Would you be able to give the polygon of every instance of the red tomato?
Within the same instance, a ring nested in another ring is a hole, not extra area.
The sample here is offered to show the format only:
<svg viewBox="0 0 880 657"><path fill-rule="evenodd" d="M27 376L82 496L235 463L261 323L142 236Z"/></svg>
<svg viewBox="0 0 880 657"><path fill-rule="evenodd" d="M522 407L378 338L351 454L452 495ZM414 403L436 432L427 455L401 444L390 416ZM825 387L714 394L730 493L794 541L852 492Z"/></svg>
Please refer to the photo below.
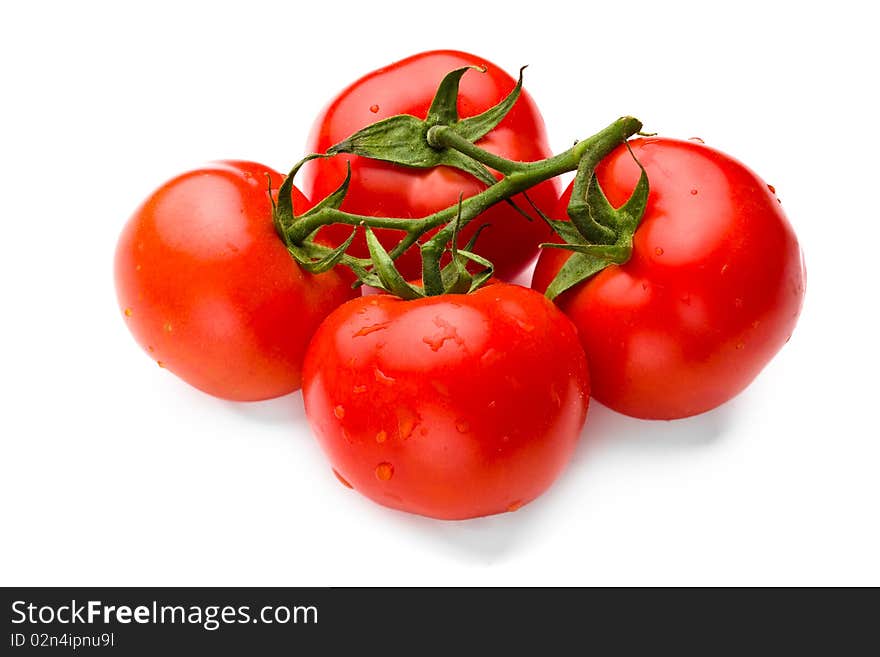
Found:
<svg viewBox="0 0 880 657"><path fill-rule="evenodd" d="M305 358L303 391L307 417L338 478L379 504L436 518L461 519L515 510L541 494L554 480L571 457L585 419L589 398L589 381L585 357L571 322L545 298L530 289L502 283L485 287L469 295L445 295L406 302L389 295L364 296L349 302L330 315L316 332Z"/></svg>
<svg viewBox="0 0 880 657"><path fill-rule="evenodd" d="M458 109L460 118L476 115L499 103L515 87L515 80L495 65L474 55L453 51L432 51L413 56L362 77L334 98L314 123L307 150L321 153L367 125L394 115L409 114L424 120L440 81L452 70L469 65L487 66L487 73L469 72L461 80ZM412 169L365 158L345 155L316 161L306 167L303 188L308 197L317 201L335 190L345 177L347 159L352 164L351 186L341 209L362 215L422 218L456 203L461 192L468 198L486 187L467 174L447 167ZM512 278L537 255L539 243L549 238L549 231L541 220L528 221L506 203L497 204L476 219L462 233L463 244L481 224L491 224L477 243L477 251L494 263L499 278ZM532 98L524 90L506 118L477 144L484 149L512 160L531 161L550 157L543 120ZM559 196L556 180L543 183L529 191L530 198L545 212L553 208ZM398 266L405 278L417 278L421 273L418 249L411 249L398 260ZM323 229L319 237L335 245L350 235L350 227L337 225ZM399 231L378 230L374 231L388 250L403 236ZM369 255L362 235L358 237L349 253L362 257ZM534 215L527 201L521 195L513 198L518 205Z"/></svg>
<svg viewBox="0 0 880 657"><path fill-rule="evenodd" d="M557 303L574 322L590 362L594 397L617 411L640 418L669 419L691 416L714 408L742 392L790 337L801 308L806 276L798 242L772 188L742 164L723 153L693 141L652 138L630 142L635 155L646 169L651 188L645 215L635 234L632 259L622 266L612 266L557 297ZM640 170L623 146L607 157L597 169L597 177L612 205L621 206L635 186ZM548 248L539 259L532 286L544 291L569 254ZM570 188L561 200L554 216L564 219Z"/></svg>
<svg viewBox="0 0 880 657"><path fill-rule="evenodd" d="M303 356L312 333L329 312L355 294L335 271L315 276L301 270L274 231L267 173L275 190L283 179L278 173L253 162L217 162L174 178L155 191L132 216L119 238L114 265L118 300L129 330L152 358L190 384L213 395L232 400L258 400L284 395L300 387ZM301 211L308 207L305 197L294 189L293 205Z"/></svg>

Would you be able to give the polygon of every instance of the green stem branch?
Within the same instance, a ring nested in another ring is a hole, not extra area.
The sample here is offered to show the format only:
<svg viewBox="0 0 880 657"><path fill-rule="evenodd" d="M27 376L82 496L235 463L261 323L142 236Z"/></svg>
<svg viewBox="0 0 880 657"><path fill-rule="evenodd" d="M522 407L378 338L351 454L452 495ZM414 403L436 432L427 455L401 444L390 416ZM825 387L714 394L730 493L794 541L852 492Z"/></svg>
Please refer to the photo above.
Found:
<svg viewBox="0 0 880 657"><path fill-rule="evenodd" d="M642 129L642 123L633 117L623 117L588 139L579 142L561 154L537 162L519 162L508 160L484 150L457 135L448 126L434 126L428 132L428 142L432 147L454 149L503 174L501 179L481 192L445 209L420 219L380 217L352 214L333 208L324 208L311 214L307 213L286 227L291 243L300 243L321 227L335 223L399 230L406 233L389 254L395 260L428 232L444 224L444 228L421 246L424 264L423 277L428 294L436 294L435 288L441 289L439 260L455 230L452 222L461 211L460 228L489 208L560 174L575 170L586 160L587 165L594 166L617 146Z"/></svg>
<svg viewBox="0 0 880 657"><path fill-rule="evenodd" d="M509 160L485 150L477 146L457 133L452 127L444 125L438 125L430 128L427 133L427 143L434 148L452 148L505 175L509 175L517 171L527 170L529 163Z"/></svg>

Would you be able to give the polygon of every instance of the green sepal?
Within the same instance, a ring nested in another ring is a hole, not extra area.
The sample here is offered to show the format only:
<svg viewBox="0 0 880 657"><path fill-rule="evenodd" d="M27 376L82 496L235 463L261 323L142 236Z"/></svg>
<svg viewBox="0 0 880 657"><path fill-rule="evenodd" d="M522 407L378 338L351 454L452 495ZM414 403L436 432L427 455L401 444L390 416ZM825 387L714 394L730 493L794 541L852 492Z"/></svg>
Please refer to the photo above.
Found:
<svg viewBox="0 0 880 657"><path fill-rule="evenodd" d="M347 153L416 168L424 168L434 166L436 162L436 150L429 146L426 139L427 127L425 122L411 115L402 114L390 117L365 127L328 149L327 156Z"/></svg>
<svg viewBox="0 0 880 657"><path fill-rule="evenodd" d="M637 184L629 198L621 207L616 209L610 204L595 175L591 178L588 188L586 202L590 215L594 221L616 232L633 233L641 221L647 202L649 190L648 178L643 168Z"/></svg>
<svg viewBox="0 0 880 657"><path fill-rule="evenodd" d="M572 199L567 209L567 214L571 224L588 243L601 244L613 243L616 238L616 234L613 228L603 223L598 222L594 217L587 202Z"/></svg>
<svg viewBox="0 0 880 657"><path fill-rule="evenodd" d="M370 228L366 226L366 241L374 266L374 270L381 284L374 286L385 290L403 299L408 300L424 297L423 291L407 282L397 269L391 257Z"/></svg>
<svg viewBox="0 0 880 657"><path fill-rule="evenodd" d="M476 230L473 235L465 246L465 250L469 251L473 250L479 237L485 229L492 225L488 223L484 223L479 226Z"/></svg>
<svg viewBox="0 0 880 657"><path fill-rule="evenodd" d="M454 70L445 76L439 86L425 121L411 115L402 114L390 117L369 125L328 149L327 155L351 154L413 168L432 168L438 166L449 166L469 174L489 187L498 181L484 165L454 149L432 147L427 140L427 130L436 125L446 125L472 142L477 140L493 129L511 109L519 96L522 86L522 68L517 84L508 96L497 105L479 115L459 120L457 110L457 102L460 80L464 73L472 69L485 72L484 67L468 66ZM506 199L516 210L531 220L512 200Z"/></svg>
<svg viewBox="0 0 880 657"><path fill-rule="evenodd" d="M557 235L568 244L587 244L584 238L572 222L562 221L549 219L545 219L546 222Z"/></svg>
<svg viewBox="0 0 880 657"><path fill-rule="evenodd" d="M539 217L546 223L550 224L550 220L548 216L544 213L530 197L527 192L523 192L522 194L525 198L529 204Z"/></svg>
<svg viewBox="0 0 880 657"><path fill-rule="evenodd" d="M639 179L628 200L619 208L614 208L608 200L592 169L577 174L590 176L584 199L578 208L573 195L569 208L570 223L551 220L545 220L566 243L544 243L541 247L573 251L544 294L550 299L579 283L593 276L611 264L624 264L631 258L634 234L644 214L649 194L649 182L644 168L633 155L641 171ZM606 239L606 233L610 233L613 239ZM573 213L573 205L578 213ZM600 235L597 228L603 229Z"/></svg>
<svg viewBox="0 0 880 657"><path fill-rule="evenodd" d="M494 272L494 266L491 261L467 249L457 249L454 258L441 270L441 278L443 282L444 294L462 294L472 292L480 287L491 278ZM467 268L467 261L475 262L484 268L472 275Z"/></svg>
<svg viewBox="0 0 880 657"><path fill-rule="evenodd" d="M551 230L563 240L566 244L588 244L588 243L574 225L569 221L554 220L548 217L534 202L527 193L522 193L532 208L545 223L549 226ZM539 246L545 246L544 244Z"/></svg>
<svg viewBox="0 0 880 657"><path fill-rule="evenodd" d="M467 249L458 249L458 255L483 266L483 270L473 275L470 287L468 291L472 292L481 287L487 281L491 278L494 273L494 266L492 262L485 258Z"/></svg>
<svg viewBox="0 0 880 657"><path fill-rule="evenodd" d="M495 183L496 179L486 167L472 158L452 149L435 149L428 144L426 136L428 127L426 123L410 115L397 115L371 125L357 132L344 141L332 147L327 151L328 155L348 153L412 168L431 168L442 165L453 167L471 175L488 186Z"/></svg>
<svg viewBox="0 0 880 657"><path fill-rule="evenodd" d="M458 238L461 225L463 194L459 193L458 204L456 217L451 223L453 232L450 242L450 249L451 259L449 264L441 270L440 275L443 294L457 294L466 293L470 288L472 278L467 269L467 263L458 255ZM425 286L426 293L429 287Z"/></svg>
<svg viewBox="0 0 880 657"><path fill-rule="evenodd" d="M461 225L461 207L462 197L459 196L459 211L455 220L450 250L452 260L441 271L444 293L449 294L462 294L471 292L482 286L494 274L494 266L491 261L471 251L475 244L480 234L490 224L482 224L468 242L464 250L457 247L458 236ZM468 261L475 262L483 266L483 270L474 275L469 272L467 267Z"/></svg>
<svg viewBox="0 0 880 657"><path fill-rule="evenodd" d="M287 226L293 223L295 219L292 203L292 188L295 177L304 164L314 159L326 157L322 154L310 154L295 164L283 181L279 188L277 203L272 199L273 223L278 234L282 239L286 246L290 246L291 242L286 230Z"/></svg>
<svg viewBox="0 0 880 657"><path fill-rule="evenodd" d="M454 167L471 175L488 187L496 183L497 181L490 171L482 164L458 151L451 149L445 149L442 151L435 151L438 155L438 164ZM513 205L511 198L505 200L509 202Z"/></svg>
<svg viewBox="0 0 880 657"><path fill-rule="evenodd" d="M494 264L487 259L475 253L473 250L479 237L485 229L490 227L491 224L485 223L479 226L464 248L457 251L458 255L483 266L484 270L474 275L471 284L470 291L474 291L483 285L494 273Z"/></svg>
<svg viewBox="0 0 880 657"><path fill-rule="evenodd" d="M347 193L351 179L351 165L347 162L347 168L345 178L339 187L333 192L323 199L312 208L303 214L304 217L314 214L326 209L339 209Z"/></svg>
<svg viewBox="0 0 880 657"><path fill-rule="evenodd" d="M443 283L443 294L462 294L466 293L470 290L472 282L472 277L470 273L467 269L466 264L462 262L463 258L453 258L441 271L441 279Z"/></svg>
<svg viewBox="0 0 880 657"><path fill-rule="evenodd" d="M380 289L384 289L382 281L379 277L373 270L367 268L374 266L370 259L355 258L347 255L342 258L341 264L347 267L354 273L358 280L352 283L352 288L356 289L363 285L368 285Z"/></svg>
<svg viewBox="0 0 880 657"><path fill-rule="evenodd" d="M319 274L328 271L341 262L346 251L353 241L357 231L355 227L349 237L341 244L333 249L307 241L300 246L292 243L287 245L288 250L298 263L311 274Z"/></svg>
<svg viewBox="0 0 880 657"><path fill-rule="evenodd" d="M514 88L504 100L479 115L462 119L452 126L456 133L468 140L474 142L481 138L497 126L509 112L519 97L522 89L523 79L523 72L527 66L522 66L519 72L518 80Z"/></svg>
<svg viewBox="0 0 880 657"><path fill-rule="evenodd" d="M524 210L517 205L513 198L506 198L505 202L528 221L531 222L533 221L533 217Z"/></svg>
<svg viewBox="0 0 880 657"><path fill-rule="evenodd" d="M552 300L561 293L596 274L608 266L609 262L605 259L581 253L572 253L546 290L545 296Z"/></svg>
<svg viewBox="0 0 880 657"><path fill-rule="evenodd" d="M632 253L632 247L624 245L603 245L554 243L543 243L539 245L542 248L552 248L574 252L588 255L605 260L607 263L622 264L628 261Z"/></svg>
<svg viewBox="0 0 880 657"><path fill-rule="evenodd" d="M461 77L469 70L475 70L485 73L486 67L466 66L449 72L442 80L436 92L426 117L425 123L429 126L438 125L451 125L459 121L457 109L457 104Z"/></svg>

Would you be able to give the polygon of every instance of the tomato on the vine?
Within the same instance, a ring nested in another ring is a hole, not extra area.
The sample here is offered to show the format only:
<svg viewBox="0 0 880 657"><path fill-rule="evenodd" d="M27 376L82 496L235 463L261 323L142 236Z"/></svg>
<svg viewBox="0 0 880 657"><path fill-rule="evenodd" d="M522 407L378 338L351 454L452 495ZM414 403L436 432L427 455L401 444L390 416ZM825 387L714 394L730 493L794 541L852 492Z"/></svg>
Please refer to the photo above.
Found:
<svg viewBox="0 0 880 657"><path fill-rule="evenodd" d="M407 301L388 295L365 296L346 303L331 314L315 333L305 359L303 393L309 421L339 480L382 505L442 519L461 519L515 510L544 492L570 459L585 419L589 398L588 366L572 324L548 299L530 289L500 282L466 295L443 295Z"/></svg>
<svg viewBox="0 0 880 657"><path fill-rule="evenodd" d="M486 67L486 73L472 72L462 77L458 100L459 116L466 117L477 115L499 103L514 88L515 80L496 65L474 55L453 51L434 51L417 54L364 76L335 97L316 120L309 139L308 151L321 153L368 125L394 115L408 114L424 120L440 81L453 70L468 65ZM347 161L351 163L351 184L340 209L358 214L407 218L421 218L456 203L461 192L468 198L486 187L466 173L451 168L413 169L357 156L346 155L315 161L306 167L303 188L307 196L316 201L332 193L345 177ZM546 224L536 219L530 222L508 204L500 203L484 212L461 235L466 242L480 225L490 224L480 237L478 251L495 264L496 274L503 279L516 275L538 253L538 244L550 237ZM551 156L542 118L532 98L524 91L502 122L477 143L481 148L509 159L529 162ZM548 180L529 190L529 198L547 213L559 199L556 180ZM411 249L396 262L406 278L415 278L421 274L417 250ZM345 225L323 227L320 238L334 244L341 243L351 232ZM389 250L402 233L378 228L375 233ZM368 252L362 235L358 237L348 253L365 258ZM520 194L513 199L520 208L534 215L527 200Z"/></svg>
<svg viewBox="0 0 880 657"><path fill-rule="evenodd" d="M133 336L155 361L195 387L216 396L233 400L258 400L284 395L300 387L302 363L308 341L323 317L354 294L349 285L334 270L317 276L304 272L292 258L274 229L269 184L277 191L282 176L266 167L252 162L226 161L213 163L174 178L152 193L128 221L119 239L115 259L116 290L121 311ZM303 212L309 204L297 189L292 190L294 208Z"/></svg>
<svg viewBox="0 0 880 657"><path fill-rule="evenodd" d="M645 169L651 186L646 212L634 236L632 257L625 265L612 265L557 297L557 303L576 325L590 363L594 397L615 410L640 418L671 419L702 413L729 400L749 384L790 337L801 308L805 284L805 272L798 241L772 189L751 170L725 154L694 141L650 138L631 141L632 152ZM598 181L613 206L625 203L641 172L629 152L622 146L602 161L596 171ZM565 250L545 249L534 274L533 288L544 291L570 254ZM571 188L562 197L554 217L564 219Z"/></svg>

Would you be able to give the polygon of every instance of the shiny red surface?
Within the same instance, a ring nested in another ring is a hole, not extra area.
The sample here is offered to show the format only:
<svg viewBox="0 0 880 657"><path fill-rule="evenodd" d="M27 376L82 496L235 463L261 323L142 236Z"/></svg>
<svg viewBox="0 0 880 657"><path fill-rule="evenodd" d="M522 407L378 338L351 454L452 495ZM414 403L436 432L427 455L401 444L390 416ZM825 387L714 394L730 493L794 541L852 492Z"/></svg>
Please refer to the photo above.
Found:
<svg viewBox="0 0 880 657"><path fill-rule="evenodd" d="M299 388L303 356L310 336L324 316L355 293L335 272L314 276L300 270L274 231L266 175L270 176L275 190L280 184L282 176L264 166L248 162L217 162L174 178L155 191L131 217L120 236L115 257L115 278L119 305L125 321L138 343L162 366L199 389L219 397L236 400L255 400L280 396ZM294 208L301 212L309 206L299 190L294 190Z"/></svg>
<svg viewBox="0 0 880 657"><path fill-rule="evenodd" d="M797 239L774 193L753 171L722 153L696 142L653 138L632 141L632 149L647 171L651 188L646 214L635 235L633 256L627 264L609 267L595 277L558 297L557 303L574 322L590 362L594 397L614 409L635 417L669 419L697 414L723 404L746 387L790 337L800 311L805 288L805 272ZM630 154L621 146L597 168L598 179L613 206L625 203L640 173ZM569 255L563 251L548 249L541 255L532 286L543 291ZM570 189L563 196L553 216L564 220Z"/></svg>
<svg viewBox="0 0 880 657"><path fill-rule="evenodd" d="M459 117L469 117L485 111L505 98L515 85L515 80L500 68L484 59L465 53L453 51L433 51L413 56L366 75L344 90L328 104L313 126L307 149L311 152L323 152L365 126L394 115L406 113L424 119L440 81L450 71L468 65L487 66L487 72L468 71L462 78L459 99ZM466 197L479 193L485 187L465 173L445 167L424 170L407 168L354 156L339 156L312 162L305 167L303 188L307 196L315 202L333 192L344 180L347 160L352 164L352 181L342 210L364 215L415 218L426 216L456 203L461 192ZM538 244L550 235L546 227L540 220L530 222L505 204L498 204L474 220L462 234L462 243L466 242L480 224L492 225L480 237L477 250L495 263L497 274L504 279L514 276L537 254ZM515 106L496 128L477 143L480 147L509 159L529 162L551 156L541 115L528 93L523 91ZM555 181L546 181L529 192L530 197L546 212L558 201L558 187ZM406 278L416 278L421 274L418 250L414 248L397 262ZM345 226L333 226L322 229L321 238L336 244L348 237L351 229ZM376 230L388 250L400 239L400 231ZM359 236L349 253L365 257L368 253L364 238ZM526 199L519 196L514 199L524 209L531 211Z"/></svg>
<svg viewBox="0 0 880 657"><path fill-rule="evenodd" d="M528 288L496 283L469 295L453 295L406 301L387 295L365 296L349 302L332 313L317 331L306 356L303 392L308 419L337 476L364 495L383 505L436 518L459 519L515 510L544 492L569 461L584 422L589 399L589 382L585 358L570 321L545 298Z"/></svg>

